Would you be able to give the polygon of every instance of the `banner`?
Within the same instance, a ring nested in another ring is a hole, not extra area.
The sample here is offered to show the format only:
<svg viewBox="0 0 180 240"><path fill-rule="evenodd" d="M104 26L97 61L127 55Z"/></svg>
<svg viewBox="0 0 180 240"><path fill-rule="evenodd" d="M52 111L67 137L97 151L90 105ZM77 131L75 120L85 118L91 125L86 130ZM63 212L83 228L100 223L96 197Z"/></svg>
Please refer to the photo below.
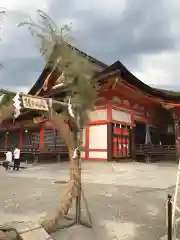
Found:
<svg viewBox="0 0 180 240"><path fill-rule="evenodd" d="M48 104L46 99L34 97L26 95L22 95L22 103L24 108L29 109L36 110L45 111L49 111L49 109Z"/></svg>

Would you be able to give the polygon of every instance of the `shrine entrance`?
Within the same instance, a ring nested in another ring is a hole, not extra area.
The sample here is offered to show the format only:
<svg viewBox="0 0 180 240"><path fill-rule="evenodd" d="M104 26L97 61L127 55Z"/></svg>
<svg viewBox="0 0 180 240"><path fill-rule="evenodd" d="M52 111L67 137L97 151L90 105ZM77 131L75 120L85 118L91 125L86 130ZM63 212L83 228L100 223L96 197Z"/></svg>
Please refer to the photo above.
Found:
<svg viewBox="0 0 180 240"><path fill-rule="evenodd" d="M173 129L173 125L169 126L170 125L159 126L159 128L156 128L148 125L148 124L136 122L136 125L134 129L135 137L134 136L135 142L135 157L137 161L141 161L141 160L150 162L155 161L166 160L175 161L176 151L175 137Z"/></svg>
<svg viewBox="0 0 180 240"><path fill-rule="evenodd" d="M146 124L144 123L135 121L134 134L135 145L140 144L145 144L146 138Z"/></svg>

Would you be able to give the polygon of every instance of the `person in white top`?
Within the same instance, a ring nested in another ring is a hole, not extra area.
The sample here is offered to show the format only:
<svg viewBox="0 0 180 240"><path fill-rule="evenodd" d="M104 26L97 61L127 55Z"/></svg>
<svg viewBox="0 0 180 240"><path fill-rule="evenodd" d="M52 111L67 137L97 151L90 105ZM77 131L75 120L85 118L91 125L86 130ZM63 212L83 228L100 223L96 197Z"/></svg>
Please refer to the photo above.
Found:
<svg viewBox="0 0 180 240"><path fill-rule="evenodd" d="M3 166L7 172L8 168L9 170L9 166L12 162L12 152L10 150L9 148L5 154L6 155L6 159L3 163Z"/></svg>
<svg viewBox="0 0 180 240"><path fill-rule="evenodd" d="M20 149L19 148L15 148L13 153L14 157L14 165L13 169L15 172L15 170L19 171L20 163Z"/></svg>

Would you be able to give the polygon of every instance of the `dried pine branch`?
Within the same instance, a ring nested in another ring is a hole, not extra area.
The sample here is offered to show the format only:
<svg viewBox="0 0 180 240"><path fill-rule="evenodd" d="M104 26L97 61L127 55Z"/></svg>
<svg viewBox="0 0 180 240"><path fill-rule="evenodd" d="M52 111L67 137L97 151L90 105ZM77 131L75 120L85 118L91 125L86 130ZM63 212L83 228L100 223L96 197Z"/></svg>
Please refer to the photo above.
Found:
<svg viewBox="0 0 180 240"><path fill-rule="evenodd" d="M56 115L56 112L52 111L52 121L58 130L59 130L68 146L71 167L69 184L69 188L63 199L60 203L60 205L55 215L43 223L43 226L49 231L57 224L60 218L67 214L72 204L72 200L77 196L77 188L81 185L80 181L81 177L80 168L80 162L78 154L74 156L75 150L81 149L81 140L77 137L83 134L77 134L77 126L82 130L88 118L88 112L93 108L96 96L96 91L95 84L92 79L93 72L92 67L87 58L80 56L75 48L68 40L69 34L71 27L66 25L59 29L52 19L45 13L38 10L40 21L37 23L32 20L20 23L20 26L27 26L30 33L38 39L40 54L44 57L46 64L52 65L51 68L57 70L62 77L57 79L58 81L63 81L64 85L68 86L68 95L63 101L67 103L70 99L74 111L75 109L75 104L78 103L79 107L76 111L75 118L71 116L70 111L65 111L59 115Z"/></svg>
<svg viewBox="0 0 180 240"><path fill-rule="evenodd" d="M69 97L71 97L72 104L77 103L81 103L82 110L85 114L84 115L84 123L88 116L86 116L87 110L91 110L94 105L95 100L96 96L96 91L95 84L92 77L93 73L92 67L87 58L78 55L77 51L73 45L68 42L70 34L71 27L67 25L63 26L59 29L53 20L44 12L39 10L38 12L40 20L38 23L34 22L31 18L27 21L21 22L19 26L27 26L29 31L37 38L40 44L40 53L44 56L46 63L50 64L58 70L60 76L63 72L63 81L64 85L71 85L70 93L66 100L69 100Z"/></svg>

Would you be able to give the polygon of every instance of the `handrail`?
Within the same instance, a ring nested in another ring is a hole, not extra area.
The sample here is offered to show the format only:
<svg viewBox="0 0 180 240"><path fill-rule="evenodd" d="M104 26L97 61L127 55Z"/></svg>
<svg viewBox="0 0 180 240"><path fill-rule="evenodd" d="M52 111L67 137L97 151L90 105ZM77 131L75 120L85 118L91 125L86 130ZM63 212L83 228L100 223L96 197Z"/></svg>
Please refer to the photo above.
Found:
<svg viewBox="0 0 180 240"><path fill-rule="evenodd" d="M135 151L136 155L166 155L171 154L176 152L176 146L174 145L161 145L145 144L139 144L135 146Z"/></svg>
<svg viewBox="0 0 180 240"><path fill-rule="evenodd" d="M28 148L25 149L25 148L21 150L21 154L36 154L34 155L39 154L54 154L52 153L57 154L57 153L64 154L68 154L68 148L66 147L61 147L59 148L50 148L38 149L40 148L36 149ZM7 151L8 150L4 148L0 148L0 153L3 153Z"/></svg>
<svg viewBox="0 0 180 240"><path fill-rule="evenodd" d="M161 145L147 144L138 144L134 147L136 147L136 149L154 149L152 148L157 149L172 149L170 148L175 149L176 149L176 145Z"/></svg>

